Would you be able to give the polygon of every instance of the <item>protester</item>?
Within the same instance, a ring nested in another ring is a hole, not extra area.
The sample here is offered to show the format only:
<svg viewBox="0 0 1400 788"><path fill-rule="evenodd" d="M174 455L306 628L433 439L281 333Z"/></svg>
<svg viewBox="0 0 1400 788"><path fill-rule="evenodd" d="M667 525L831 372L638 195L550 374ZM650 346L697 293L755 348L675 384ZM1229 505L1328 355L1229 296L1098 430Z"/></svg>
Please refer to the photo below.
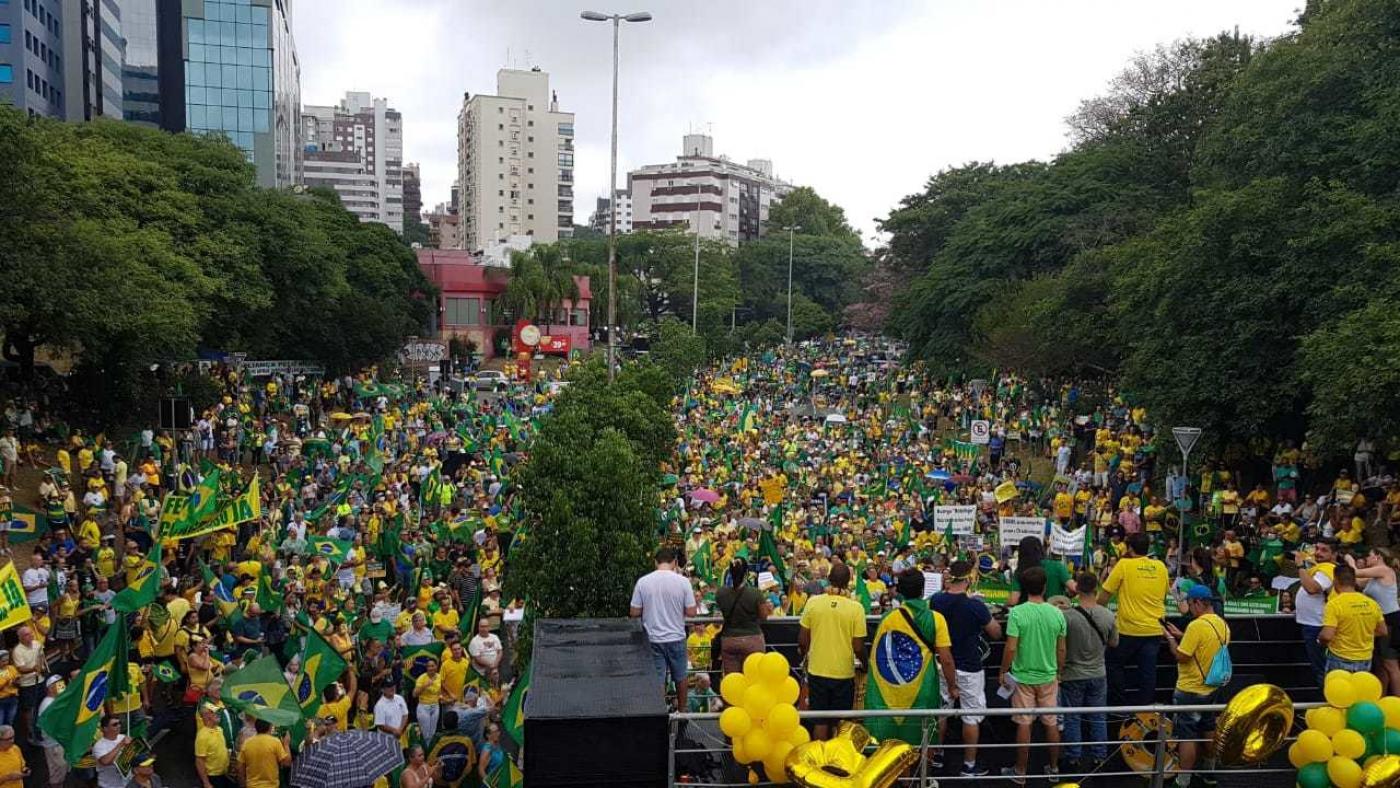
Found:
<svg viewBox="0 0 1400 788"><path fill-rule="evenodd" d="M235 784L229 773L230 759L229 744L219 723L219 716L215 707L208 704L201 704L199 712L199 725L196 735L194 752L196 772L201 782L202 788L234 788Z"/></svg>
<svg viewBox="0 0 1400 788"><path fill-rule="evenodd" d="M1177 663L1178 677L1173 698L1173 705L1209 705L1221 702L1224 685L1230 679L1227 674L1220 683L1211 683L1217 653L1229 646L1230 634L1227 623L1213 612L1211 590L1198 584L1186 593L1192 619L1184 633L1169 623L1165 629L1165 642ZM1177 783L1182 788L1189 787L1200 748L1195 740L1203 738L1208 742L1203 770L1208 773L1215 769L1209 743L1215 728L1215 712L1181 712L1173 715L1173 734L1178 740L1179 769Z"/></svg>
<svg viewBox="0 0 1400 788"><path fill-rule="evenodd" d="M730 563L727 575L727 584L716 593L716 605L723 618L723 625L720 632L722 670L724 674L740 672L745 658L751 653L762 653L765 649L764 637L759 625L773 612L773 606L758 589L748 585L748 563L742 559L736 559ZM791 611L798 615L802 611Z"/></svg>
<svg viewBox="0 0 1400 788"><path fill-rule="evenodd" d="M1374 648L1378 638L1387 638L1389 634L1381 609L1376 601L1356 590L1356 571L1351 565L1341 565L1334 569L1332 594L1324 608L1322 628L1318 635L1318 642L1326 648L1325 674L1335 670L1351 672L1370 672Z"/></svg>
<svg viewBox="0 0 1400 788"><path fill-rule="evenodd" d="M974 569L969 561L954 561L945 575L943 590L931 598L929 606L946 620L950 636L955 678L956 698L949 692L949 685L943 673L939 673L941 695L945 705L973 713L960 715L963 750L962 777L986 776L988 770L978 766L977 749L980 736L980 725L984 717L975 713L986 709L986 676L979 644L980 636L996 641L1002 637L1001 627L981 600L967 596ZM939 718L941 741L944 736L947 718Z"/></svg>
<svg viewBox="0 0 1400 788"><path fill-rule="evenodd" d="M998 684L1012 690L1012 707L1028 709L1053 707L1057 704L1058 676L1065 662L1067 625L1063 612L1045 601L1046 572L1043 568L1036 566L1022 572L1021 585L1026 601L1012 609L1007 626L1007 637ZM1016 785L1025 785L1035 715L1016 715L1012 718L1017 726L1017 751L1015 768L1003 771ZM1046 777L1054 783L1058 776L1060 733L1056 714L1039 716L1049 743Z"/></svg>
<svg viewBox="0 0 1400 788"><path fill-rule="evenodd" d="M687 658L685 647L686 633L684 619L697 613L689 581L675 570L676 552L667 546L656 551L655 560L656 569L636 582L630 604L630 615L634 618L641 618L650 643L655 667L662 677L663 687L668 678L675 685L678 709L686 709L686 680Z"/></svg>
<svg viewBox="0 0 1400 788"><path fill-rule="evenodd" d="M1322 687L1326 671L1326 650L1320 639L1328 593L1332 590L1335 567L1334 560L1335 554L1333 544L1319 540L1313 547L1313 562L1304 562L1299 571L1300 584L1294 597L1295 619L1300 627L1304 649L1313 671L1317 687Z"/></svg>
<svg viewBox="0 0 1400 788"><path fill-rule="evenodd" d="M1128 703L1145 706L1152 703L1155 690L1157 662L1165 611L1164 603L1169 581L1167 567L1160 561L1148 556L1148 537L1141 532L1126 537L1127 557L1118 561L1101 587L1099 598L1100 604L1107 604L1111 596L1117 595L1116 623L1119 635L1119 644L1111 653L1116 669L1109 674L1111 689L1116 682L1118 694ZM1135 694L1130 697L1122 693L1124 674L1130 665L1136 668Z"/></svg>
<svg viewBox="0 0 1400 788"><path fill-rule="evenodd" d="M264 720L258 719L253 722L254 735L244 741L239 750L238 762L244 788L277 788L280 784L279 769L292 763L290 733L285 733L279 738L272 734L272 725Z"/></svg>
<svg viewBox="0 0 1400 788"><path fill-rule="evenodd" d="M115 715L107 715L102 718L100 725L100 737L92 747L92 753L97 765L97 788L124 788L127 782L116 763L122 749L133 741L130 736L122 734L122 725L121 718ZM253 788L275 788L276 784L274 781L271 785L253 786Z"/></svg>
<svg viewBox="0 0 1400 788"><path fill-rule="evenodd" d="M1097 602L1098 579L1091 573L1085 572L1076 577L1078 605L1066 610L1065 662L1060 674L1059 705L1066 707L1102 707L1107 705L1107 671L1105 663L1105 651L1117 647L1119 640L1115 615ZM1079 772L1084 764L1082 759L1100 763L1108 758L1108 731L1105 712L1083 714L1071 713L1063 716L1063 734L1066 759L1069 763L1069 771ZM1081 748L1080 741L1092 742Z"/></svg>
<svg viewBox="0 0 1400 788"><path fill-rule="evenodd" d="M0 788L23 788L26 779L30 771L26 764L21 748L16 744L16 734L14 728L9 725L0 725Z"/></svg>
<svg viewBox="0 0 1400 788"><path fill-rule="evenodd" d="M835 563L831 569L825 593L809 600L801 616L798 637L798 651L807 660L808 674L809 707L813 710L840 711L854 708L855 698L854 663L865 658L867 628L864 608L844 593L851 579L850 569L844 563ZM828 738L834 727L828 722L822 721L813 725L813 738L820 740Z"/></svg>

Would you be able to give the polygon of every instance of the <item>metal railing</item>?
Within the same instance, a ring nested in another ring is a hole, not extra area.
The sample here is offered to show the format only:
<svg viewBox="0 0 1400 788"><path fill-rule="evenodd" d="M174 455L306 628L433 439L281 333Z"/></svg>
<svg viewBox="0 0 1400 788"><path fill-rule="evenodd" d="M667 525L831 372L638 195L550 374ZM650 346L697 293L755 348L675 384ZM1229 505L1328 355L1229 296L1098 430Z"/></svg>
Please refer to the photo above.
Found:
<svg viewBox="0 0 1400 788"><path fill-rule="evenodd" d="M1181 713L1218 713L1226 708L1224 704L1179 705L1019 708L943 709L804 711L798 714L803 723L826 721L857 721L897 717L920 722L919 761L898 782L902 785L924 786L944 782L959 784L1005 775L964 776L930 773L934 753L943 750L961 758L963 743L943 744L935 739L939 722L960 716L995 717L1027 716L1036 718L1034 727L1040 727L1040 717L1055 715L1063 725L1065 715L1104 715L1111 724L1115 717L1145 713L1169 718ZM1210 739L1183 739L1166 735L1166 725L1157 724L1151 738L1079 742L1076 746L1085 751L1099 745L1107 746L1110 754L1089 771L1060 771L1051 782L1076 782L1091 778L1148 778L1151 788L1160 788L1175 771L1171 747L1184 741L1204 743ZM728 739L718 730L719 713L671 713L668 743L668 784L675 785L678 777L677 757L702 756L713 766L706 773L723 772L726 765L748 771L748 766L734 767ZM1113 753L1127 743L1152 749L1151 770L1102 771L1113 759ZM1287 765L1205 769L1202 756L1192 770L1194 774L1277 775L1280 782L1291 784L1295 769ZM1062 760L1065 742L1033 741L1029 743L990 741L976 744L977 751L1027 747L1033 749L1060 747ZM690 780L684 784L701 788L748 788L748 780L730 782ZM705 745L677 747L682 732L691 740L706 739ZM1302 711L1325 704L1297 703L1295 719L1302 720ZM1044 775L1026 774L1027 782ZM1295 737L1291 732L1280 753Z"/></svg>

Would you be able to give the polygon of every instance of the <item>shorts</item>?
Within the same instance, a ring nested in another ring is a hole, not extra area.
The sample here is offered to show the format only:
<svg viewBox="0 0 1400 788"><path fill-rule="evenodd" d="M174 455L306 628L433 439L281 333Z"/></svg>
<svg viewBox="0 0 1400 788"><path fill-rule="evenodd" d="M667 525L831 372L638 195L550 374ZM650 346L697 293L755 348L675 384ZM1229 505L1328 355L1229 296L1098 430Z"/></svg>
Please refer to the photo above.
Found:
<svg viewBox="0 0 1400 788"><path fill-rule="evenodd" d="M1032 685L1017 683L1012 699L1012 708L1051 708L1058 705L1058 680L1056 679L1044 684ZM1030 725L1037 719L1032 715L1012 715L1013 723L1020 725ZM1058 714L1049 714L1040 716L1042 723L1048 726L1058 726Z"/></svg>
<svg viewBox="0 0 1400 788"><path fill-rule="evenodd" d="M1173 728L1173 738L1181 740L1192 739L1209 738L1216 726L1216 712L1180 712L1172 714ZM1220 702L1222 692L1217 690L1205 695L1196 695L1178 690L1173 691L1173 705L1208 705Z"/></svg>
<svg viewBox="0 0 1400 788"><path fill-rule="evenodd" d="M808 680L809 692L808 697L809 709L815 711L843 711L853 709L855 700L855 678L840 679L809 675Z"/></svg>
<svg viewBox="0 0 1400 788"><path fill-rule="evenodd" d="M687 666L687 654L684 640L650 644L654 666L660 674L664 684L668 677L673 683L680 685L685 681Z"/></svg>
<svg viewBox="0 0 1400 788"><path fill-rule="evenodd" d="M965 711L981 711L987 709L985 692L986 684L985 672L967 672L956 670L956 681L960 696L957 706ZM953 706L943 674L940 670L938 673L940 692L944 705L949 708ZM974 714L959 715L963 725L978 725L985 717Z"/></svg>

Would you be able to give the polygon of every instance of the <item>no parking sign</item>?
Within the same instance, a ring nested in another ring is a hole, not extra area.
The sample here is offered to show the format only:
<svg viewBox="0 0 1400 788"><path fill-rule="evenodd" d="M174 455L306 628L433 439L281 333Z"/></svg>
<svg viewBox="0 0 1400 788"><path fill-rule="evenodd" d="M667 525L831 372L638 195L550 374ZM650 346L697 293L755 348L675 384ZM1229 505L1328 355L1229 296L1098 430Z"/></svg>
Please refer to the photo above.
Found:
<svg viewBox="0 0 1400 788"><path fill-rule="evenodd" d="M971 422L970 434L971 436L971 443L984 445L989 443L990 437L990 422L986 420L975 420Z"/></svg>

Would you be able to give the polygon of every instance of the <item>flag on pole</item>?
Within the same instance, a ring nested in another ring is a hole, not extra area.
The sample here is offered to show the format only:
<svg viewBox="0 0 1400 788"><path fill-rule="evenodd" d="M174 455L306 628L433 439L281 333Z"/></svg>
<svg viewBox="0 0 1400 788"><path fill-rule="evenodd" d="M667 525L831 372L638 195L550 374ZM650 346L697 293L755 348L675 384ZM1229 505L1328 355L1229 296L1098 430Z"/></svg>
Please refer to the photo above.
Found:
<svg viewBox="0 0 1400 788"><path fill-rule="evenodd" d="M756 430L757 409L750 403L742 410L738 423L738 431L741 435Z"/></svg>
<svg viewBox="0 0 1400 788"><path fill-rule="evenodd" d="M524 716L525 701L528 694L531 675L530 669L528 665L522 674L517 680L503 707L502 716L503 732L507 735L519 746L524 747Z"/></svg>
<svg viewBox="0 0 1400 788"><path fill-rule="evenodd" d="M765 529L761 531L759 543L759 555L768 559L772 566L772 571L782 589L786 590L786 572L783 560L773 536L773 531Z"/></svg>
<svg viewBox="0 0 1400 788"><path fill-rule="evenodd" d="M353 547L352 542L331 537L313 537L308 540L312 553L325 557L328 561L337 566L347 559L349 550Z"/></svg>
<svg viewBox="0 0 1400 788"><path fill-rule="evenodd" d="M863 571L857 571L856 575L855 592L856 599L860 602L866 614L870 614L872 607L872 602L869 590L865 580Z"/></svg>
<svg viewBox="0 0 1400 788"><path fill-rule="evenodd" d="M110 698L124 698L128 693L128 660L129 634L124 626L109 627L106 634L84 664L80 672L54 700L38 719L39 728L62 745L68 763L73 766L88 753L97 737L101 719L105 713L105 703Z"/></svg>
<svg viewBox="0 0 1400 788"><path fill-rule="evenodd" d="M163 503L160 521L160 535L166 538L183 539L218 529L206 527L217 512L221 475L221 471L216 467L210 467L189 495L168 495Z"/></svg>
<svg viewBox="0 0 1400 788"><path fill-rule="evenodd" d="M523 788L524 784L523 774L513 761L507 758L503 762L491 776L491 788Z"/></svg>
<svg viewBox="0 0 1400 788"><path fill-rule="evenodd" d="M20 576L14 564L10 562L0 568L0 631L31 621L32 616Z"/></svg>
<svg viewBox="0 0 1400 788"><path fill-rule="evenodd" d="M320 708L324 690L344 673L348 665L334 647L313 627L305 633L306 641L300 656L300 668L294 684L295 699L308 718Z"/></svg>
<svg viewBox="0 0 1400 788"><path fill-rule="evenodd" d="M303 714L275 656L267 655L251 662L225 678L221 698L226 705L278 726L290 727L303 722Z"/></svg>
<svg viewBox="0 0 1400 788"><path fill-rule="evenodd" d="M112 603L113 609L122 613L131 613L148 606L155 601L161 581L162 542L157 540L151 556L143 561L134 580L113 598Z"/></svg>
<svg viewBox="0 0 1400 788"><path fill-rule="evenodd" d="M283 609L284 605L283 596L272 589L268 572L261 572L258 580L255 600L263 612L277 612Z"/></svg>

